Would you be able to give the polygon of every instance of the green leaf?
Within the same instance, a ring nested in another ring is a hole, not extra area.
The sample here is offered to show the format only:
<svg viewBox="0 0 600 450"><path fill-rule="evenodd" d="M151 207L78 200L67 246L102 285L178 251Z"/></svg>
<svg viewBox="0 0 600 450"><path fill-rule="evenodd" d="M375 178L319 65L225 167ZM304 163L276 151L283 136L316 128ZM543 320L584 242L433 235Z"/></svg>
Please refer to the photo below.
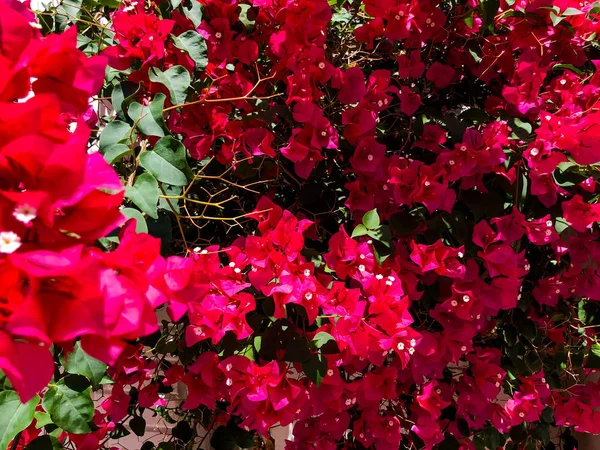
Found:
<svg viewBox="0 0 600 450"><path fill-rule="evenodd" d="M76 342L73 352L68 355L68 358L62 360L66 371L71 374L77 374L82 375L88 378L94 387L98 387L107 370L107 365L88 355L81 347L80 342Z"/></svg>
<svg viewBox="0 0 600 450"><path fill-rule="evenodd" d="M326 332L320 332L315 335L312 341L316 347L316 348L320 350L322 354L335 354L340 352L338 345L333 336Z"/></svg>
<svg viewBox="0 0 600 450"><path fill-rule="evenodd" d="M177 36L172 35L173 42L176 47L186 52L195 63L196 65L196 69L203 70L205 69L208 63L207 46L205 40L200 34L193 30L189 30Z"/></svg>
<svg viewBox="0 0 600 450"><path fill-rule="evenodd" d="M53 422L48 414L41 411L37 411L34 413L34 417L36 421L36 428L38 429L43 427L49 424Z"/></svg>
<svg viewBox="0 0 600 450"><path fill-rule="evenodd" d="M303 372L307 375L306 376L318 386L320 385L327 372L327 361L322 354L313 354L308 360L302 363Z"/></svg>
<svg viewBox="0 0 600 450"><path fill-rule="evenodd" d="M525 319L519 324L519 328L522 335L530 341L534 341L537 335L537 328L534 322L529 319Z"/></svg>
<svg viewBox="0 0 600 450"><path fill-rule="evenodd" d="M380 225L380 218L378 214L376 209L369 211L363 216L362 222L365 227L370 230L377 229Z"/></svg>
<svg viewBox="0 0 600 450"><path fill-rule="evenodd" d="M17 392L10 390L0 392L0 449L7 449L10 443L17 434L29 426L33 421L35 409L40 400L39 396L35 396L25 404L22 404Z"/></svg>
<svg viewBox="0 0 600 450"><path fill-rule="evenodd" d="M500 4L500 0L482 0L481 4L483 11L483 30L488 28L493 29L494 25L494 19L497 14L499 10Z"/></svg>
<svg viewBox="0 0 600 450"><path fill-rule="evenodd" d="M246 4L242 4L238 6L240 7L239 20L241 21L245 28L249 29L253 27L255 24L255 20L251 20L248 16L248 12L250 11L251 7L251 5Z"/></svg>
<svg viewBox="0 0 600 450"><path fill-rule="evenodd" d="M598 343L594 343L590 349L587 360L585 364L586 369L587 368L591 368L596 369L600 368L600 346Z"/></svg>
<svg viewBox="0 0 600 450"><path fill-rule="evenodd" d="M504 328L503 332L504 340L509 347L515 346L518 340L518 335L516 327L512 325L509 325Z"/></svg>
<svg viewBox="0 0 600 450"><path fill-rule="evenodd" d="M119 117L125 119L124 111L135 98L136 93L140 90L140 85L136 83L126 81L116 85L113 89L111 101L112 101L113 108Z"/></svg>
<svg viewBox="0 0 600 450"><path fill-rule="evenodd" d="M558 25L560 22L564 20L564 17L558 16L554 11L550 11L549 16L550 14L551 21L553 25L554 26Z"/></svg>
<svg viewBox="0 0 600 450"><path fill-rule="evenodd" d="M583 12L575 8L570 7L563 11L562 16L571 16L584 14Z"/></svg>
<svg viewBox="0 0 600 450"><path fill-rule="evenodd" d="M308 347L308 343L305 338L299 336L295 336L289 343L286 347L286 349L283 357L283 361L296 362L300 363L305 361L311 357L311 352Z"/></svg>
<svg viewBox="0 0 600 450"><path fill-rule="evenodd" d="M555 64L552 68L552 70L569 70L579 75L584 75L585 72L571 64Z"/></svg>
<svg viewBox="0 0 600 450"><path fill-rule="evenodd" d="M128 115L134 122L141 133L147 136L165 136L165 127L163 117L164 102L166 98L165 94L159 93L154 98L149 106L143 106L137 102L133 102L129 107L128 111Z"/></svg>
<svg viewBox="0 0 600 450"><path fill-rule="evenodd" d="M185 103L187 92L191 82L191 78L189 73L185 67L178 65L176 65L163 72L159 68L155 67L150 68L149 73L149 79L153 82L163 84L169 90L171 103L174 105L179 105Z"/></svg>
<svg viewBox="0 0 600 450"><path fill-rule="evenodd" d="M451 137L454 142L461 142L463 137L464 133L468 126L465 122L459 119L453 114L447 114L444 116L444 120L449 131Z"/></svg>
<svg viewBox="0 0 600 450"><path fill-rule="evenodd" d="M158 181L149 173L144 173L136 178L134 186L130 187L126 187L126 197L139 207L142 212L155 219L158 219L157 206L159 194Z"/></svg>
<svg viewBox="0 0 600 450"><path fill-rule="evenodd" d="M58 28L63 31L68 23L76 23L80 16L83 0L63 0L56 8L56 21L62 25Z"/></svg>
<svg viewBox="0 0 600 450"><path fill-rule="evenodd" d="M239 448L244 449L254 448L255 443L254 440L254 434L239 427L234 425L230 422L227 427L230 431L233 437L235 442Z"/></svg>
<svg viewBox="0 0 600 450"><path fill-rule="evenodd" d="M404 211L401 211L394 214L390 218L390 226L392 230L396 232L402 236L408 235L414 232L419 226L419 222L409 213Z"/></svg>
<svg viewBox="0 0 600 450"><path fill-rule="evenodd" d="M99 140L99 147L101 151L114 144L121 143L128 143L130 139L132 128L130 125L125 122L118 120L114 120L107 125L101 132Z"/></svg>
<svg viewBox="0 0 600 450"><path fill-rule="evenodd" d="M61 443L56 437L49 435L43 435L39 436L30 442L25 448L25 450L62 450L63 448Z"/></svg>
<svg viewBox="0 0 600 450"><path fill-rule="evenodd" d="M377 240L383 244L387 247L391 247L391 232L389 227L382 225L372 230L368 230L367 235L373 239Z"/></svg>
<svg viewBox="0 0 600 450"><path fill-rule="evenodd" d="M128 219L132 219L136 220L136 233L148 233L148 228L146 222L143 216L137 209L131 208L122 208L121 213Z"/></svg>
<svg viewBox="0 0 600 450"><path fill-rule="evenodd" d="M177 9L179 7L183 0L171 0L171 4L173 9Z"/></svg>
<svg viewBox="0 0 600 450"><path fill-rule="evenodd" d="M368 232L367 228L364 225L360 224L356 226L356 227L353 231L352 235L350 236L353 238L363 236L367 234Z"/></svg>
<svg viewBox="0 0 600 450"><path fill-rule="evenodd" d="M184 7L184 13L187 18L191 20L195 29L201 24L203 15L202 10L198 1L194 0L190 0Z"/></svg>
<svg viewBox="0 0 600 450"><path fill-rule="evenodd" d="M210 442L211 447L215 450L235 450L236 444L234 437L230 431L226 426L219 426L214 432L211 437Z"/></svg>
<svg viewBox="0 0 600 450"><path fill-rule="evenodd" d="M51 386L44 396L42 403L43 408L49 413L54 423L66 431L76 434L83 434L90 433L91 429L88 423L92 420L94 412L94 405L90 395L90 387L81 392L79 392L66 385L64 379Z"/></svg>
<svg viewBox="0 0 600 450"><path fill-rule="evenodd" d="M121 160L125 156L132 153L131 149L127 145L123 144L114 144L110 145L101 151L107 163L112 164Z"/></svg>
<svg viewBox="0 0 600 450"><path fill-rule="evenodd" d="M531 124L527 122L523 121L518 118L513 118L511 126L513 130L518 137L525 138L532 134L533 129Z"/></svg>
<svg viewBox="0 0 600 450"><path fill-rule="evenodd" d="M187 184L188 178L184 172L190 170L186 159L186 151L184 146L172 137L166 137L159 140L153 150L144 152L139 155L141 165L149 171L155 178L164 183L176 186L183 186Z"/></svg>

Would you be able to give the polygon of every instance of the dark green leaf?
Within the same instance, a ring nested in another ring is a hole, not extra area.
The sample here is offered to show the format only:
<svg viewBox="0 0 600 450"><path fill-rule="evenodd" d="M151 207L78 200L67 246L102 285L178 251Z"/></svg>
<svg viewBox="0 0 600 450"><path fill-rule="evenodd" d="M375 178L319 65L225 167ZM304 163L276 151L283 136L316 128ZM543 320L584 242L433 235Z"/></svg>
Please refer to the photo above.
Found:
<svg viewBox="0 0 600 450"><path fill-rule="evenodd" d="M333 336L326 332L320 332L315 335L312 341L316 347L316 348L320 350L322 354L335 354L340 352L338 345Z"/></svg>
<svg viewBox="0 0 600 450"><path fill-rule="evenodd" d="M302 363L302 367L304 372L308 378L312 381L319 387L327 372L327 360L320 354L313 354L308 360Z"/></svg>
<svg viewBox="0 0 600 450"><path fill-rule="evenodd" d="M138 436L143 436L145 432L146 428L146 421L143 417L139 416L135 416L137 417L134 417L130 420L129 425L130 429Z"/></svg>
<svg viewBox="0 0 600 450"><path fill-rule="evenodd" d="M191 82L191 78L189 73L185 67L178 65L176 65L163 72L158 67L153 67L149 69L149 79L153 82L163 84L168 90L170 94L170 100L173 105L179 105L185 103L187 92Z"/></svg>
<svg viewBox="0 0 600 450"><path fill-rule="evenodd" d="M600 368L600 344L596 343L594 343L590 349L587 360L585 364L586 369L587 368L591 368L596 369Z"/></svg>
<svg viewBox="0 0 600 450"><path fill-rule="evenodd" d="M400 235L403 236L409 235L417 229L419 224L417 220L409 213L404 211L402 211L392 215L390 218L390 225L391 229Z"/></svg>
<svg viewBox="0 0 600 450"><path fill-rule="evenodd" d="M448 114L443 118L449 131L452 139L455 143L461 142L465 131L467 127L466 122L460 120L453 114Z"/></svg>
<svg viewBox="0 0 600 450"><path fill-rule="evenodd" d="M303 362L310 358L311 354L310 350L308 347L308 342L303 338L299 336L293 338L286 348L284 356L284 361L295 362Z"/></svg>
<svg viewBox="0 0 600 450"><path fill-rule="evenodd" d="M155 219L158 219L157 206L159 193L158 182L150 173L142 173L135 181L134 186L126 188L126 197L139 207L142 212Z"/></svg>
<svg viewBox="0 0 600 450"><path fill-rule="evenodd" d="M68 373L82 375L88 378L94 387L98 387L106 372L107 365L88 355L81 347L80 342L76 342L73 352L68 355L68 358L63 359L63 362L65 369Z"/></svg>
<svg viewBox="0 0 600 450"><path fill-rule="evenodd" d="M168 255L171 250L170 247L173 229L171 220L168 214L160 214L156 220L151 218L147 218L146 222L147 222L149 234L160 239L161 239L161 254Z"/></svg>
<svg viewBox="0 0 600 450"><path fill-rule="evenodd" d="M56 437L49 435L43 435L39 436L30 442L25 448L25 450L62 450L63 448L61 443Z"/></svg>
<svg viewBox="0 0 600 450"><path fill-rule="evenodd" d="M226 426L219 426L214 432L210 439L210 443L214 450L236 450L236 443L234 437L230 431Z"/></svg>
<svg viewBox="0 0 600 450"><path fill-rule="evenodd" d="M177 36L171 36L176 47L186 52L195 63L196 69L203 70L205 69L208 63L207 46L205 40L200 34L193 30L189 30ZM194 3L198 3L195 0Z"/></svg>
<svg viewBox="0 0 600 450"><path fill-rule="evenodd" d="M90 389L88 388L81 393L68 387L62 379L59 382L51 386L45 394L42 403L43 409L49 413L54 423L66 431L76 434L83 434L90 433L91 429L88 423L92 420L94 412L94 405L90 395Z"/></svg>
<svg viewBox="0 0 600 450"><path fill-rule="evenodd" d="M254 434L230 423L228 424L228 428L233 437L235 442L239 448L243 449L254 448L255 443L254 440Z"/></svg>
<svg viewBox="0 0 600 450"><path fill-rule="evenodd" d="M382 225L372 230L368 230L367 235L383 244L387 247L391 247L391 233L388 227L384 225Z"/></svg>
<svg viewBox="0 0 600 450"><path fill-rule="evenodd" d="M531 341L535 340L535 339L537 335L537 328L535 324L536 323L529 319L524 319L519 325L520 332L522 333L524 337Z"/></svg>
<svg viewBox="0 0 600 450"><path fill-rule="evenodd" d="M7 449L9 444L17 434L29 426L33 420L35 409L39 401L39 396L35 396L25 404L22 404L17 392L10 390L0 392L0 449Z"/></svg>
<svg viewBox="0 0 600 450"><path fill-rule="evenodd" d="M500 5L500 0L482 0L481 4L483 11L483 28L486 29L488 28L493 29L494 19L498 12Z"/></svg>
<svg viewBox="0 0 600 450"><path fill-rule="evenodd" d="M517 333L517 328L512 325L508 325L503 329L504 340L509 347L510 347L514 346L517 342L518 338Z"/></svg>
<svg viewBox="0 0 600 450"><path fill-rule="evenodd" d="M124 111L135 98L135 95L138 91L140 87L139 84L126 81L116 85L113 89L112 94L112 102L113 108L119 117L125 119Z"/></svg>

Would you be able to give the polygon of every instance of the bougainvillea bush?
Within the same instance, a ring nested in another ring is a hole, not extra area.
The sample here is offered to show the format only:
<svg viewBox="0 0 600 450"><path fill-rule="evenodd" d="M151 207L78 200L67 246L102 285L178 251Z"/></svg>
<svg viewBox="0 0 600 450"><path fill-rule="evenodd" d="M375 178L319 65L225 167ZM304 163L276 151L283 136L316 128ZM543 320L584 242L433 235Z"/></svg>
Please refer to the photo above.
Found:
<svg viewBox="0 0 600 450"><path fill-rule="evenodd" d="M294 427L285 449L575 449L579 433L600 433L600 344L597 332L600 325L600 187L600 4L567 0L65 0L50 4L0 0L0 370L0 449L109 449L128 433L142 436L143 450L273 448L270 430L277 425ZM144 433L152 415L173 425L166 434ZM185 393L178 402L166 401L175 389Z"/></svg>

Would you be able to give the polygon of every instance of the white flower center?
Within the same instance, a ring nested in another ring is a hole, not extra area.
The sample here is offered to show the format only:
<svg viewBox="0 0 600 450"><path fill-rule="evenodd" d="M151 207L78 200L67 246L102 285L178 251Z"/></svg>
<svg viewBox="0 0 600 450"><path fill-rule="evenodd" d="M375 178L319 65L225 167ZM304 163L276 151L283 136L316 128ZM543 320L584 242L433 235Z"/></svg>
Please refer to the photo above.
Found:
<svg viewBox="0 0 600 450"><path fill-rule="evenodd" d="M11 231L0 232L0 253L10 254L17 250L21 245L21 240L19 236L15 233Z"/></svg>
<svg viewBox="0 0 600 450"><path fill-rule="evenodd" d="M37 214L37 209L30 205L26 204L22 204L17 206L13 212L13 216L19 221L27 224L36 218Z"/></svg>

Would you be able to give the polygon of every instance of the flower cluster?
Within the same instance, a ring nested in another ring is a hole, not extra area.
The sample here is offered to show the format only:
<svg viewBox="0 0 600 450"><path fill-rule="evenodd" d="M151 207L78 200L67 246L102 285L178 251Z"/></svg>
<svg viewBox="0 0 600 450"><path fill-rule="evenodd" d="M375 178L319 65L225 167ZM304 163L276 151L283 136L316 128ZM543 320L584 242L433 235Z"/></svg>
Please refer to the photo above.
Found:
<svg viewBox="0 0 600 450"><path fill-rule="evenodd" d="M127 232L118 251L104 253L92 245L125 221L119 209L123 199L123 188L120 178L99 153L87 153L90 130L86 122L96 122L87 100L101 89L107 60L101 56L88 58L76 47L77 33L75 27L62 34L42 38L34 15L21 2L0 2L0 63L3 69L0 85L0 276L2 280L0 291L0 366L22 399L27 401L48 384L54 372L54 361L49 348L52 344L71 345L74 339L80 338L87 352L108 363L113 363L127 340L151 333L157 329L154 308L161 304L148 293L147 272L159 255L158 244L150 237Z"/></svg>
<svg viewBox="0 0 600 450"><path fill-rule="evenodd" d="M39 393L53 424L48 428L38 417L23 435L27 443L43 432L82 449L104 448L130 430L142 437L147 410L173 423L173 448L198 447L209 435L214 448L264 448L274 425L293 427L286 450L393 449L574 448L574 432L599 433L600 382L593 375L600 366L600 265L598 185L600 157L600 82L597 34L600 30L600 9L594 4L564 0L360 0L214 0L91 2L93 10L54 9L50 25L14 0L0 0L0 203L0 339L0 366L24 401ZM78 397L109 382L114 386L93 412L92 400L78 422L60 412L58 395ZM165 398L178 385L186 386L186 397L175 407ZM96 113L88 99L100 92L95 101L111 105L110 113ZM166 318L158 328L155 309Z"/></svg>

